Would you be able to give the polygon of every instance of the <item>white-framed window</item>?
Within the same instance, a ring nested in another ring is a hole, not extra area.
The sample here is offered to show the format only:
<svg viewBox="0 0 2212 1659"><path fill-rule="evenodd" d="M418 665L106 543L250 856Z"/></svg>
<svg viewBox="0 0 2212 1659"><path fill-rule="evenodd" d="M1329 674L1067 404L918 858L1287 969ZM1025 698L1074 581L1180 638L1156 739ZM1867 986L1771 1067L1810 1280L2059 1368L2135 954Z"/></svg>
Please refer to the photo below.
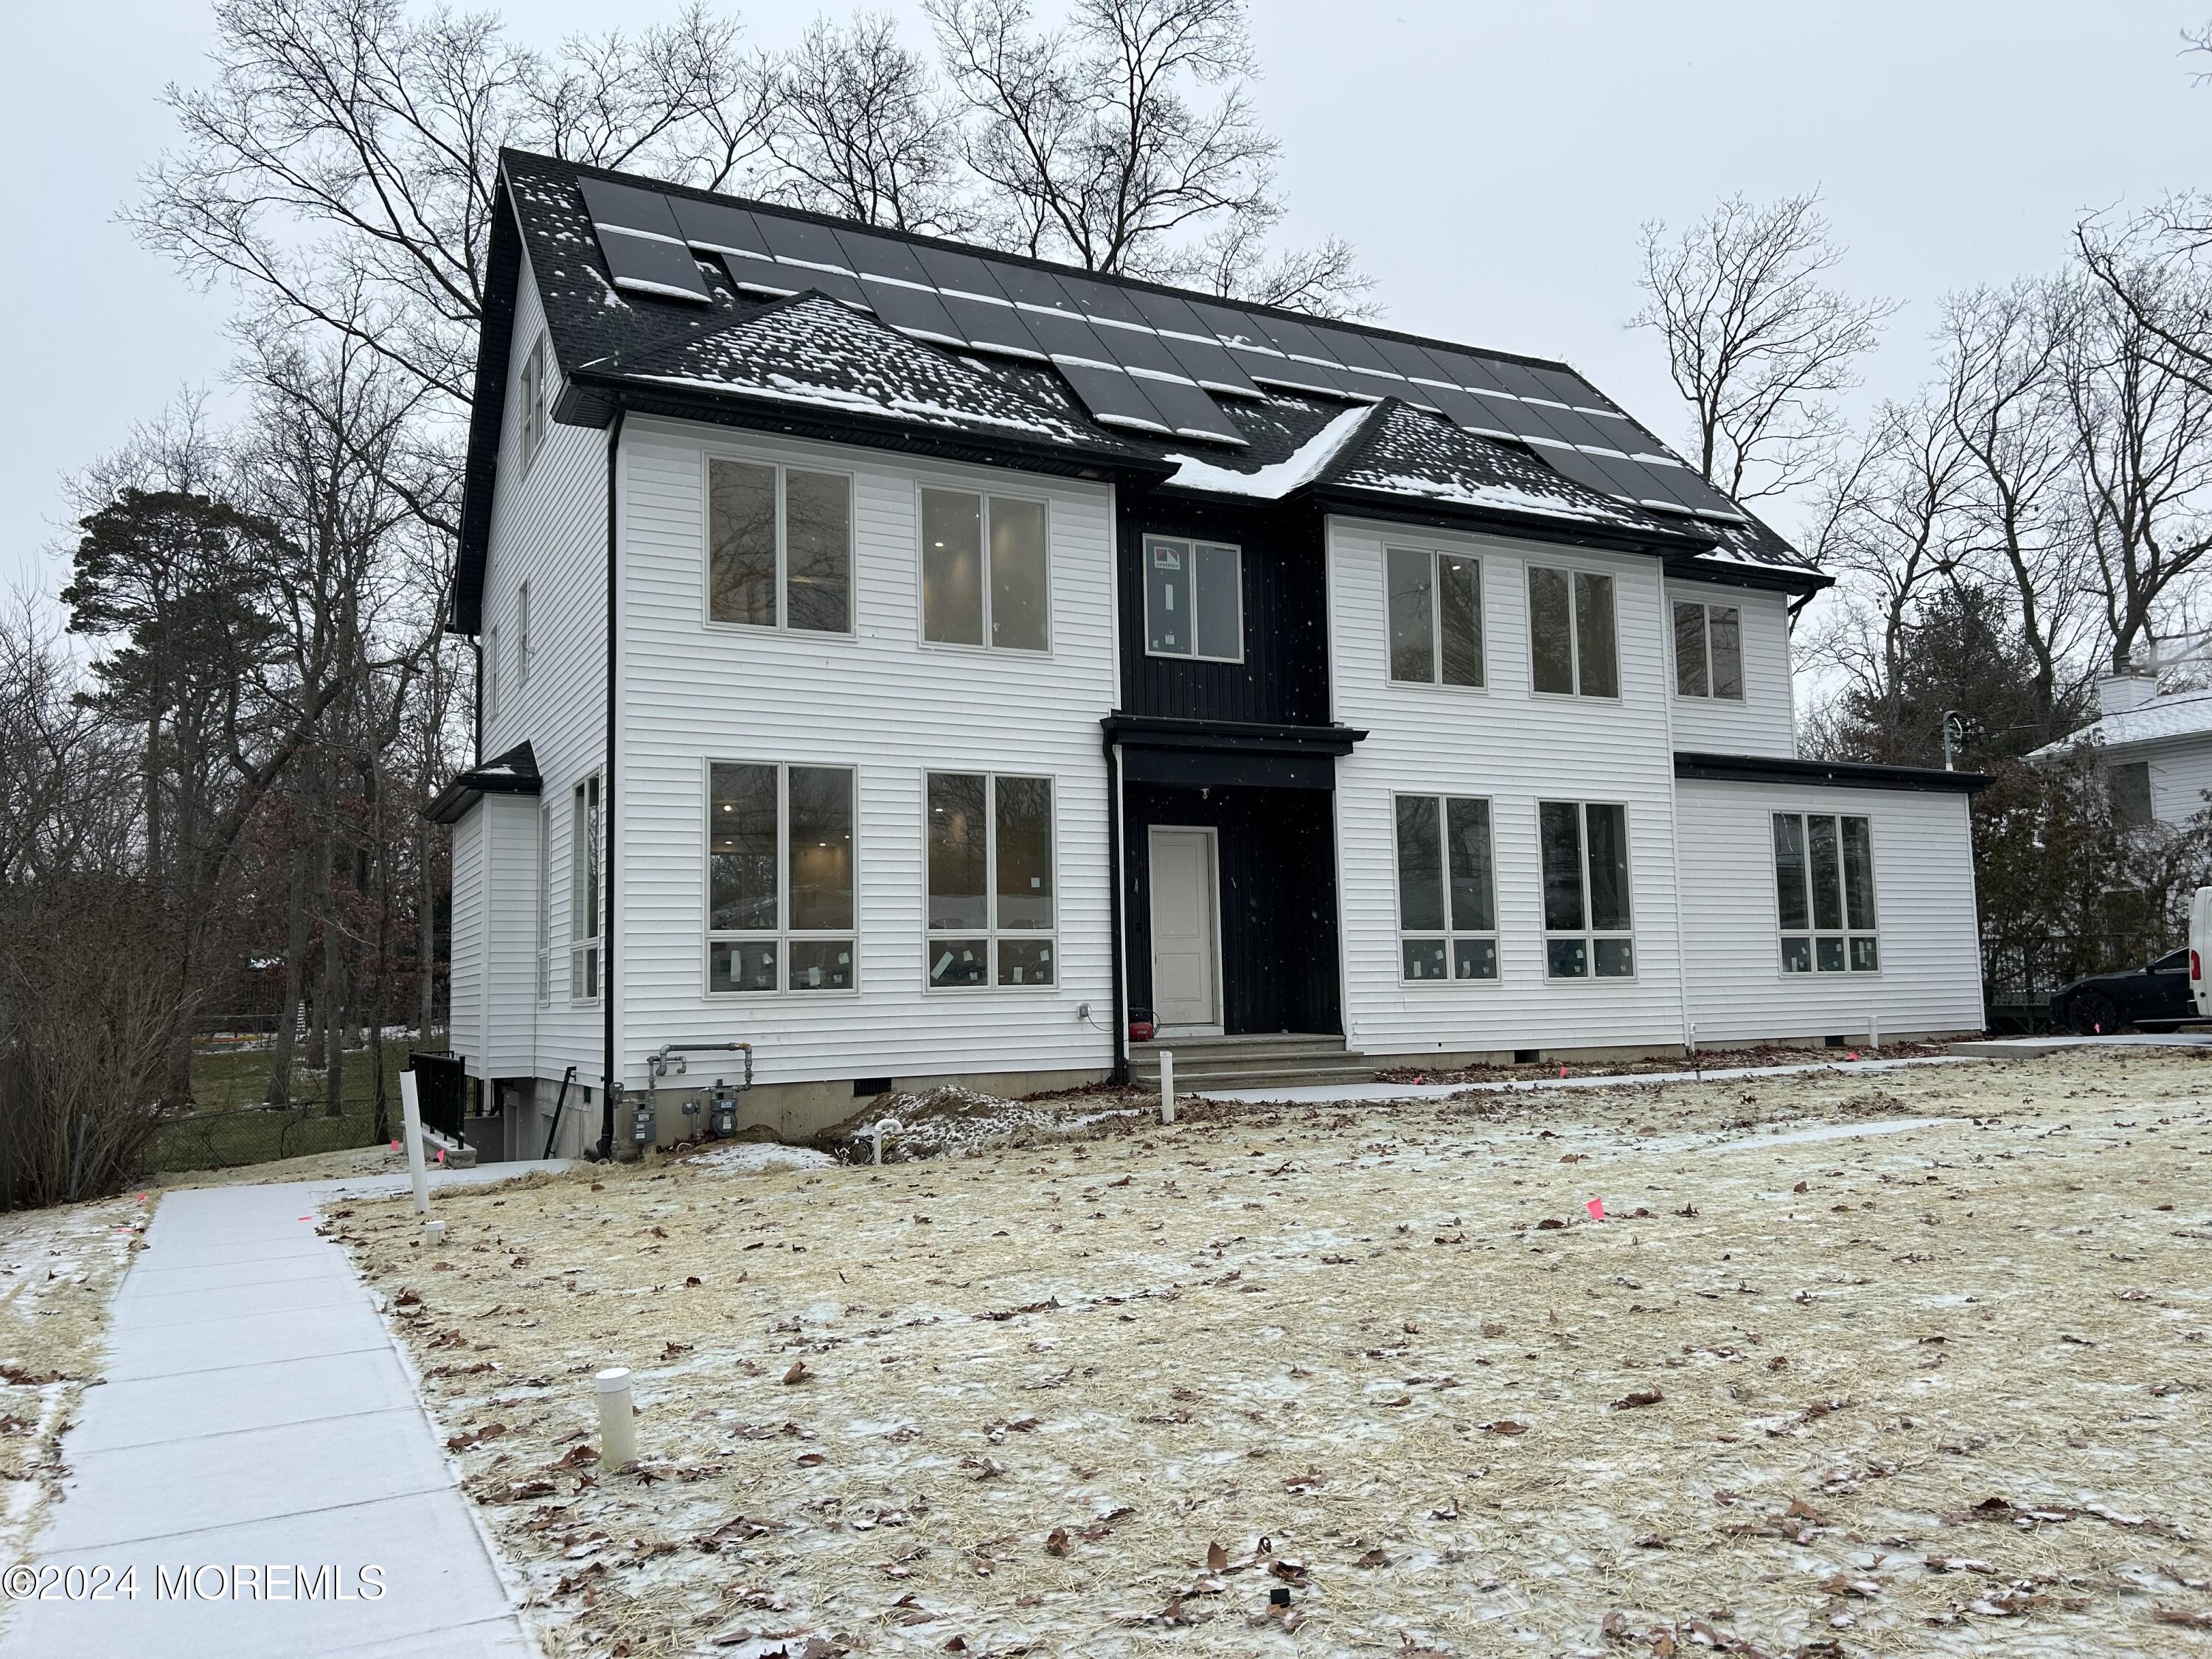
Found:
<svg viewBox="0 0 2212 1659"><path fill-rule="evenodd" d="M926 975L931 989L1052 986L1057 982L1053 779L1048 777L933 772L926 775L925 833L927 897Z"/></svg>
<svg viewBox="0 0 2212 1659"><path fill-rule="evenodd" d="M1044 500L991 495L923 486L920 491L922 636L926 642L1037 652L1050 650L1048 512Z"/></svg>
<svg viewBox="0 0 2212 1659"><path fill-rule="evenodd" d="M1778 813L1773 817L1774 860L1782 970L1785 973L1876 972L1880 961L1869 818L1860 815Z"/></svg>
<svg viewBox="0 0 2212 1659"><path fill-rule="evenodd" d="M489 629L482 659L483 665L484 714L488 720L495 719L501 714L501 665L502 645L501 630L496 623Z"/></svg>
<svg viewBox="0 0 2212 1659"><path fill-rule="evenodd" d="M600 996L602 913L601 890L602 800L600 775L593 772L574 787L570 849L570 963L569 995L572 1000L593 1001Z"/></svg>
<svg viewBox="0 0 2212 1659"><path fill-rule="evenodd" d="M542 803L538 812L536 856L535 995L541 1005L550 1001L551 981L550 915L551 912L550 872L550 847L554 807L549 803Z"/></svg>
<svg viewBox="0 0 2212 1659"><path fill-rule="evenodd" d="M1396 683L1480 687L1486 683L1480 562L1472 556L1431 549L1389 546L1384 553L1389 642L1389 678Z"/></svg>
<svg viewBox="0 0 2212 1659"><path fill-rule="evenodd" d="M518 587L515 629L515 683L518 690L528 685L532 653L531 625L531 585L526 580Z"/></svg>
<svg viewBox="0 0 2212 1659"><path fill-rule="evenodd" d="M1613 577L1602 572L1531 565L1528 575L1533 688L1538 693L1610 698L1620 696Z"/></svg>
<svg viewBox="0 0 2212 1659"><path fill-rule="evenodd" d="M851 991L857 989L855 771L850 767L714 760L708 763L706 832L708 890L706 986L708 994L763 994L790 992Z"/></svg>
<svg viewBox="0 0 2212 1659"><path fill-rule="evenodd" d="M1497 980L1499 976L1492 817L1489 801L1480 798L1399 794L1395 799L1401 981L1423 983L1456 980Z"/></svg>
<svg viewBox="0 0 2212 1659"><path fill-rule="evenodd" d="M708 464L707 617L711 623L829 634L853 633L853 477L844 473L710 456Z"/></svg>
<svg viewBox="0 0 2212 1659"><path fill-rule="evenodd" d="M1735 606L1676 600L1673 605L1676 692L1680 696L1742 701L1744 697L1740 610Z"/></svg>
<svg viewBox="0 0 2212 1659"><path fill-rule="evenodd" d="M1238 664L1245 659L1240 546L1218 543L1151 536L1145 538L1145 581L1147 654Z"/></svg>
<svg viewBox="0 0 2212 1659"><path fill-rule="evenodd" d="M547 385L545 336L541 332L533 342L524 359L520 371L518 394L519 433L518 436L520 470L526 475L547 432Z"/></svg>
<svg viewBox="0 0 2212 1659"><path fill-rule="evenodd" d="M1552 979L1628 978L1635 975L1631 884L1626 806L1617 804L1546 801L1539 803L1539 837L1541 862L1547 975Z"/></svg>

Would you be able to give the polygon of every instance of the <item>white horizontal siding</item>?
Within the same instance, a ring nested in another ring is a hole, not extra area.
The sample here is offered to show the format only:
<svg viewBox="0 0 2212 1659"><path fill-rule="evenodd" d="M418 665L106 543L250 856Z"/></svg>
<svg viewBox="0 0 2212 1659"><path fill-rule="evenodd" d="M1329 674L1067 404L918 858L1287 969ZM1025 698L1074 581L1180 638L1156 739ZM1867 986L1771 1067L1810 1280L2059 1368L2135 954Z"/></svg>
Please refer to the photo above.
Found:
<svg viewBox="0 0 2212 1659"><path fill-rule="evenodd" d="M1683 1037L1675 945L1668 702L1670 684L1657 562L1646 556L1572 551L1334 520L1328 537L1334 711L1337 720L1370 733L1339 766L1337 811L1346 1037L1352 1050L1383 1054L1673 1043ZM1492 800L1502 975L1498 981L1401 985L1396 915L1394 793L1480 795ZM1619 802L1627 805L1638 974L1632 981L1548 981L1545 973L1536 814L1541 799ZM1473 551L1482 557L1487 688L1480 690L1389 684L1382 551L1385 543ZM1540 696L1532 691L1526 598L1529 563L1608 571L1614 578L1622 695L1618 701Z"/></svg>
<svg viewBox="0 0 2212 1659"><path fill-rule="evenodd" d="M2158 820L2179 826L2208 808L2207 791L2212 791L2212 737L2199 737L2108 750L2106 759L2112 765L2136 760L2148 762L2154 815Z"/></svg>
<svg viewBox="0 0 2212 1659"><path fill-rule="evenodd" d="M538 1007L535 989L538 801L533 797L491 794L471 816L483 825L484 885L487 901L483 931L483 963L491 1024L477 1040L485 1060L484 1075L509 1078L533 1074Z"/></svg>
<svg viewBox="0 0 2212 1659"><path fill-rule="evenodd" d="M1967 799L1963 794L1685 780L1679 787L1686 945L1692 1014L1701 1045L1767 1037L1862 1036L1875 1018L1884 1032L1977 1030L1984 1023ZM1772 814L1782 811L1863 814L1871 820L1881 972L1874 974L1784 974L1781 968L1771 836Z"/></svg>
<svg viewBox="0 0 2212 1659"><path fill-rule="evenodd" d="M1795 757L1796 746L1787 595L1714 585L1669 580L1667 584L1666 646L1668 655L1668 689L1672 698L1674 747L1686 751L1782 757ZM1674 690L1672 603L1675 600L1735 607L1740 611L1745 690L1743 701L1680 696Z"/></svg>
<svg viewBox="0 0 2212 1659"><path fill-rule="evenodd" d="M528 880L499 888L500 926L506 937L530 939L531 970L518 981L510 974L497 981L489 1030L477 1039L497 1048L501 1075L557 1077L573 1063L585 1083L598 1082L604 1049L602 1006L568 997L571 793L575 783L604 763L606 710L606 433L552 422L526 473L520 470L519 400L522 364L544 325L535 283L526 264L520 278L498 477L489 544L483 605L484 647L495 625L502 653L501 711L483 722L483 758L530 741L552 807L551 999L543 1009L537 1005L534 959L537 917L534 823L530 826ZM516 673L517 594L526 580L531 588L532 658L527 684Z"/></svg>
<svg viewBox="0 0 2212 1659"><path fill-rule="evenodd" d="M485 890L485 813L480 802L453 823L452 839L452 889L449 969L449 1042L453 1050L466 1057L472 1075L485 1076L483 1036L486 1025L484 960Z"/></svg>
<svg viewBox="0 0 2212 1659"><path fill-rule="evenodd" d="M626 1081L642 1084L645 1058L664 1042L753 1041L761 1084L909 1074L1097 1069L1111 1064L1107 773L1098 720L1115 705L1111 494L1103 486L947 465L904 464L878 453L634 420L624 432L622 460L622 628L617 994ZM713 758L852 766L856 769L859 992L710 998L705 992L705 766ZM1055 779L1059 986L952 993L924 990L923 776L927 769L1018 771ZM708 452L833 468L854 474L855 635L850 639L705 624L704 466ZM1048 656L925 647L920 639L918 486L924 482L1048 499L1052 648Z"/></svg>

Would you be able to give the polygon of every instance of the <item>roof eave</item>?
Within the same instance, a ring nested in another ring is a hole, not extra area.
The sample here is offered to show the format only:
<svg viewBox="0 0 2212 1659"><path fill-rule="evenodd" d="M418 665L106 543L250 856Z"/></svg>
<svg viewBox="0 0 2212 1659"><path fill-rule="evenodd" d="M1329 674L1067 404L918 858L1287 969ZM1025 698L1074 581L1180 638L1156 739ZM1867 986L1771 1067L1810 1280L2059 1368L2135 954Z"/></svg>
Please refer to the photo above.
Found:
<svg viewBox="0 0 2212 1659"><path fill-rule="evenodd" d="M1667 556L1692 552L1712 544L1705 538L1688 537L1660 526L1608 525L1598 520L1572 519L1396 494L1340 484L1318 484L1292 495L1304 495L1323 510L1340 508L1358 515L1443 527L1488 531L1519 538Z"/></svg>

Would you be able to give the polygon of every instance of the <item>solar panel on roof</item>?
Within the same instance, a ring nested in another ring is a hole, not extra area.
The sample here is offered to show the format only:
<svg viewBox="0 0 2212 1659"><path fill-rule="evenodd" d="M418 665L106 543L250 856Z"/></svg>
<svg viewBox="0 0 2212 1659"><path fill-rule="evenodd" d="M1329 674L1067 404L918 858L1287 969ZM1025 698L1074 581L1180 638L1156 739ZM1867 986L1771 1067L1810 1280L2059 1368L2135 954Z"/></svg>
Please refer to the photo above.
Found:
<svg viewBox="0 0 2212 1659"><path fill-rule="evenodd" d="M1406 395L1406 378L1384 358L1373 342L1349 331L1314 325L1307 327L1326 354L1342 364L1355 378L1350 383L1363 387L1378 396Z"/></svg>
<svg viewBox="0 0 2212 1659"><path fill-rule="evenodd" d="M964 338L979 349L1035 359L1047 356L982 260L972 255L933 247L915 246L914 253Z"/></svg>
<svg viewBox="0 0 2212 1659"><path fill-rule="evenodd" d="M862 276L859 285L877 317L887 325L910 336L964 349L968 343L934 289L911 286L883 277Z"/></svg>
<svg viewBox="0 0 2212 1659"><path fill-rule="evenodd" d="M763 258L769 257L768 246L750 211L720 204L702 203L682 198L666 198L683 237L696 248L718 253L736 252Z"/></svg>
<svg viewBox="0 0 2212 1659"><path fill-rule="evenodd" d="M1315 392L1328 397L1354 397L1338 370L1316 360L1318 350L1309 349L1303 358L1291 356L1292 349L1273 337L1267 321L1245 313L1206 302L1193 301L1194 308L1228 347L1238 366L1256 382L1299 392ZM1316 343L1293 334L1295 347L1313 348Z"/></svg>
<svg viewBox="0 0 2212 1659"><path fill-rule="evenodd" d="M1091 323L1094 336L1115 362L1133 371L1192 383L1192 389L1196 391L1195 378L1186 370L1167 342L1148 327L1123 325L1101 318Z"/></svg>
<svg viewBox="0 0 2212 1659"><path fill-rule="evenodd" d="M1140 375L1135 377L1143 392L1176 434L1244 447L1249 441L1206 392L1187 380L1158 379Z"/></svg>
<svg viewBox="0 0 2212 1659"><path fill-rule="evenodd" d="M1106 424L1131 428L1170 435L1175 429L1135 380L1116 368L1094 368L1083 364L1061 362L1054 365L1094 419Z"/></svg>
<svg viewBox="0 0 2212 1659"><path fill-rule="evenodd" d="M1557 443L1541 443L1532 446L1534 453L1556 472L1608 498L1641 499L1640 480L1619 477L1613 470L1613 466L1633 466L1633 463L1609 462L1604 458L1588 455L1569 446Z"/></svg>
<svg viewBox="0 0 2212 1659"><path fill-rule="evenodd" d="M1129 297L1141 317L1156 329L1183 371L1208 391L1256 398L1265 396L1188 301L1176 296L1160 295L1144 290L1130 290Z"/></svg>
<svg viewBox="0 0 2212 1659"><path fill-rule="evenodd" d="M612 281L618 289L661 297L706 302L711 296L680 231L667 199L659 193L588 179L577 180Z"/></svg>
<svg viewBox="0 0 2212 1659"><path fill-rule="evenodd" d="M659 192L593 179L578 179L577 183L594 226L616 227L672 240L682 239L668 198Z"/></svg>
<svg viewBox="0 0 2212 1659"><path fill-rule="evenodd" d="M618 289L656 296L706 302L712 298L690 248L681 242L606 227L594 227L613 282Z"/></svg>
<svg viewBox="0 0 2212 1659"><path fill-rule="evenodd" d="M1546 390L1546 394L1586 413L1594 410L1602 415L1620 415L1619 408L1580 376L1565 370L1528 365L1522 367Z"/></svg>
<svg viewBox="0 0 2212 1659"><path fill-rule="evenodd" d="M722 263L734 283L749 290L778 296L798 292L802 284L803 273L796 268L781 265L769 257L732 250L722 252Z"/></svg>
<svg viewBox="0 0 2212 1659"><path fill-rule="evenodd" d="M811 289L850 303L866 303L859 283L845 263L844 252L834 231L826 227L763 214L756 221L778 264L786 267L790 273L786 279L793 289Z"/></svg>

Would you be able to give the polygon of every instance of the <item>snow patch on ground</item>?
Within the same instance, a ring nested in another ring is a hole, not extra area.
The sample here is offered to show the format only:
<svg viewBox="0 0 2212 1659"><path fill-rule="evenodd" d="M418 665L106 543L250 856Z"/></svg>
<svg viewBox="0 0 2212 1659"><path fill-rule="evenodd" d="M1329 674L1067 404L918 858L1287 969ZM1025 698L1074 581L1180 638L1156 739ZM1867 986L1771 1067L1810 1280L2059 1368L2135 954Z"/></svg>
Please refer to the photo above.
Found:
<svg viewBox="0 0 2212 1659"><path fill-rule="evenodd" d="M727 1173L752 1173L805 1170L829 1166L836 1161L827 1154L810 1148L766 1143L738 1143L701 1153L687 1160L688 1167Z"/></svg>

